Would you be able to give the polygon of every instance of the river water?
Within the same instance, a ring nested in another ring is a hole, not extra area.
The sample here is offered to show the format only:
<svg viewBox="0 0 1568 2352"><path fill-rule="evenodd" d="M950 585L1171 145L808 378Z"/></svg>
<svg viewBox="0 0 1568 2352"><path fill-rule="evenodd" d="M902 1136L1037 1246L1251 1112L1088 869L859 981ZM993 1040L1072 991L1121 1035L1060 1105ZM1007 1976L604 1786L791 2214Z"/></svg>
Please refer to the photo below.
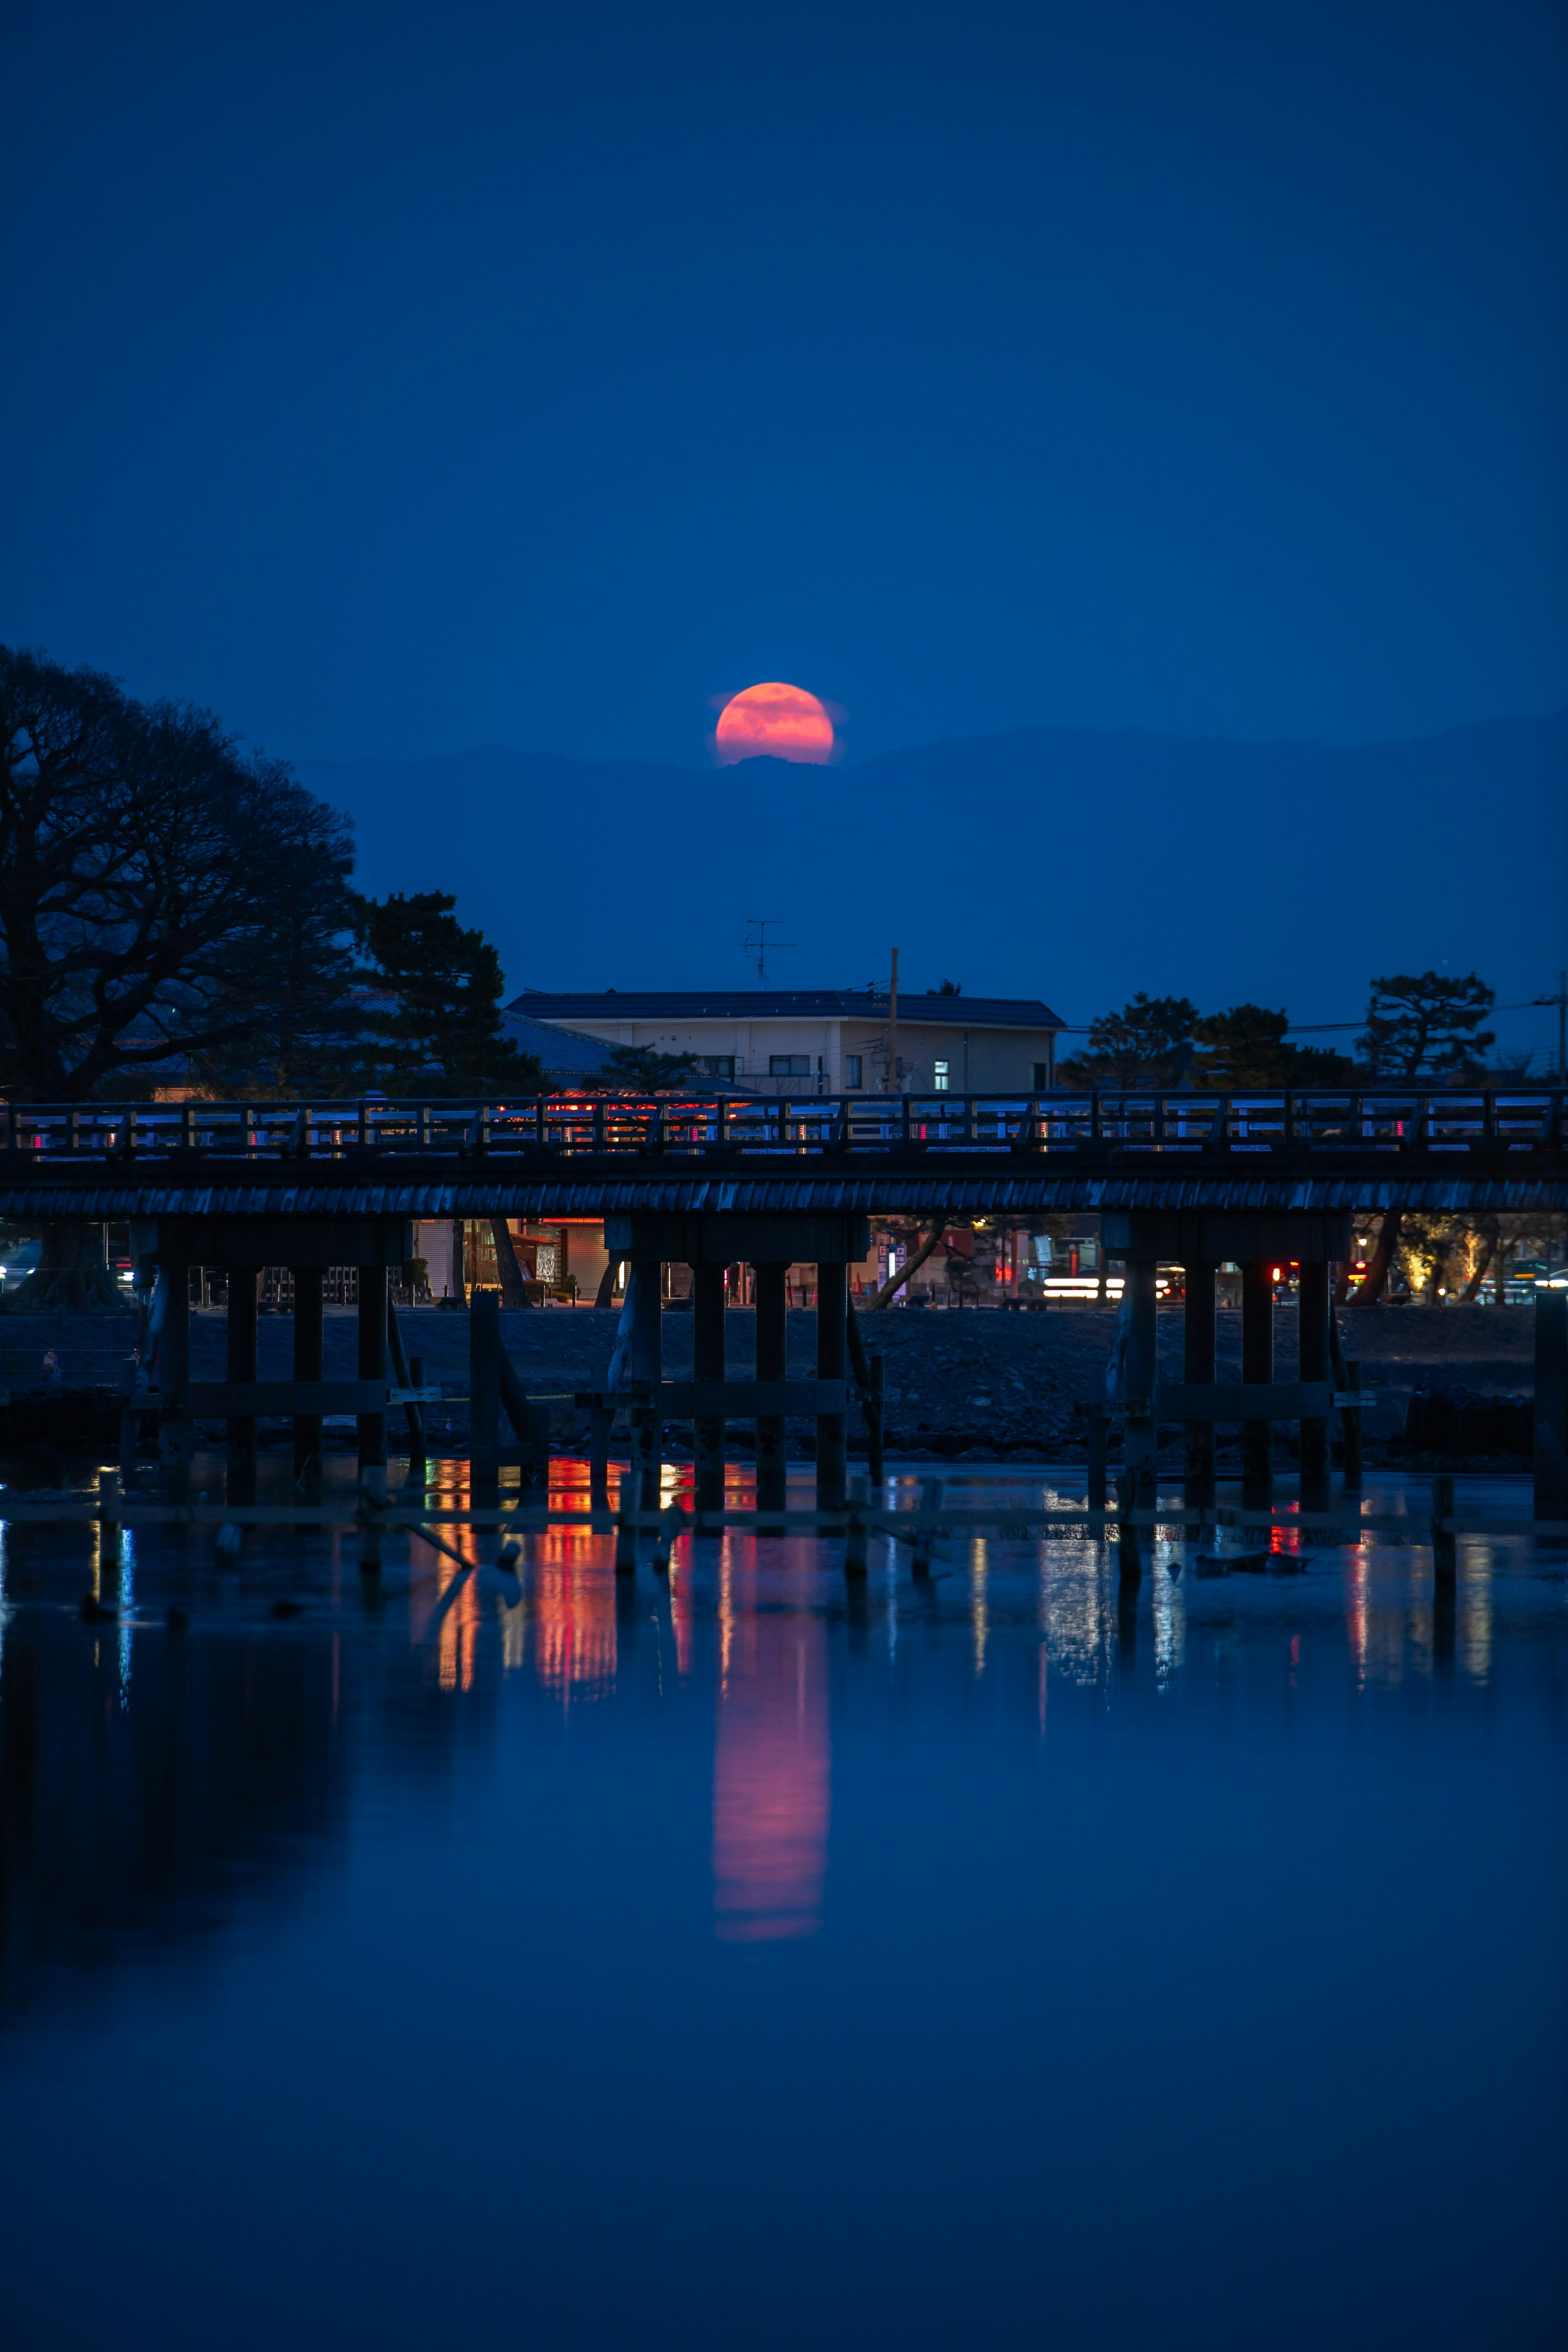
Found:
<svg viewBox="0 0 1568 2352"><path fill-rule="evenodd" d="M205 1530L142 1531L100 1563L89 1531L7 1525L0 1728L0 2329L16 2352L330 2347L925 2351L925 2347L1557 2347L1564 2325L1568 1554L1509 1538L1462 1542L1455 1605L1435 1609L1430 1551L1392 1543L1317 1554L1300 1574L1198 1577L1179 1542L1154 1541L1132 1599L1101 1541L945 1538L928 1582L876 1540L864 1586L847 1586L839 1545L734 1535L680 1544L669 1577L616 1578L607 1539L561 1529L530 1541L519 1580L494 1570L495 1537L459 1535L471 1573L408 1538L389 1539L380 1592L363 1588L350 1536L255 1534L227 1568ZM946 1481L953 1507L1058 1492L1016 1472ZM1460 1486L1460 1507L1529 1509L1521 1489ZM121 1617L84 1623L78 1603L118 1571Z"/></svg>

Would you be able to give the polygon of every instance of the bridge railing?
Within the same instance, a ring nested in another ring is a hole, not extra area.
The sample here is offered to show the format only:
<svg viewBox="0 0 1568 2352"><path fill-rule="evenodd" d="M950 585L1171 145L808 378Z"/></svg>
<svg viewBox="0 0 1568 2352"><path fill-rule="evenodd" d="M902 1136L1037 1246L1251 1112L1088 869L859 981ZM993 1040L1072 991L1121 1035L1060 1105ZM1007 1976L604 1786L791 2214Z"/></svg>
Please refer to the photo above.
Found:
<svg viewBox="0 0 1568 2352"><path fill-rule="evenodd" d="M805 1096L777 1098L695 1092L620 1097L555 1095L509 1102L365 1099L353 1102L6 1105L3 1150L14 1169L19 1159L55 1164L86 1157L126 1162L197 1157L256 1162L489 1157L518 1160L705 1155L815 1156L914 1150L929 1156L1004 1153L1170 1156L1275 1153L1437 1154L1537 1149L1563 1142L1568 1090L1552 1087L1446 1092L1385 1086L1360 1090L1202 1092L1130 1089L1090 1092Z"/></svg>

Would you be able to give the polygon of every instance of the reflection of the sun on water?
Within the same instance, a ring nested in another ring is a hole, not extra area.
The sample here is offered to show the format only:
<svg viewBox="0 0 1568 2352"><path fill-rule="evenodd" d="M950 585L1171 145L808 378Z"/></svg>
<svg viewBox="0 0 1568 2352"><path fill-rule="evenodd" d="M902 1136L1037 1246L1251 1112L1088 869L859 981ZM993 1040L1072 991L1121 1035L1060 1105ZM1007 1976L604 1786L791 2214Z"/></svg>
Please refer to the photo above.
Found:
<svg viewBox="0 0 1568 2352"><path fill-rule="evenodd" d="M818 1613L757 1612L754 1555L742 1565L740 1543L726 1539L721 1566L721 1663L714 1769L713 1866L715 1884L715 1933L721 1940L754 1942L802 1937L815 1932L819 1923L828 1832L830 1782L826 1628Z"/></svg>

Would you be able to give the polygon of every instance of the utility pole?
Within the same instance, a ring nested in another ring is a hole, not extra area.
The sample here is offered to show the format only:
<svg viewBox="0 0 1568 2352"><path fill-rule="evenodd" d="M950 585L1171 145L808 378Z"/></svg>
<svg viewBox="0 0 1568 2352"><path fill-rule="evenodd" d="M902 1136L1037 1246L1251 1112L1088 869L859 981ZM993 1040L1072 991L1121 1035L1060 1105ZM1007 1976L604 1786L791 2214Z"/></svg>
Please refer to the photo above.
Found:
<svg viewBox="0 0 1568 2352"><path fill-rule="evenodd" d="M1558 1085L1568 1086L1568 972L1559 971L1559 991L1554 994L1543 994L1531 1002L1542 1006L1555 1005L1558 1012L1558 1044L1556 1076Z"/></svg>
<svg viewBox="0 0 1568 2352"><path fill-rule="evenodd" d="M899 1081L898 1027L898 979L899 951L895 947L891 951L889 1028L889 1064L888 1090L891 1093L902 1092Z"/></svg>

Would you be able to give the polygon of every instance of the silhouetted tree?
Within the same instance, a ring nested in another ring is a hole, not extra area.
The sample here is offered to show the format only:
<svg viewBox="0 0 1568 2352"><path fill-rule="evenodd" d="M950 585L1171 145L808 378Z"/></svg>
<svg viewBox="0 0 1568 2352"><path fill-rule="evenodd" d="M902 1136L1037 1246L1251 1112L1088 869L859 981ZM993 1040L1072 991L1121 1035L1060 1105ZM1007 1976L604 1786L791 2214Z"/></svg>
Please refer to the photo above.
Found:
<svg viewBox="0 0 1568 2352"><path fill-rule="evenodd" d="M1331 1049L1296 1045L1288 1039L1289 1017L1285 1009L1275 1012L1248 1003L1197 1019L1192 1031L1199 1049L1192 1069L1196 1083L1226 1088L1326 1087L1343 1083L1354 1067L1348 1058Z"/></svg>
<svg viewBox="0 0 1568 2352"><path fill-rule="evenodd" d="M103 673L58 666L36 653L0 647L0 1086L14 1098L55 1102L147 1093L153 1085L219 1061L253 1077L259 1059L300 1030L341 985L352 854L347 822L303 790L282 762L240 752L213 714L169 702L137 704ZM43 1227L38 1269L4 1300L5 1311L124 1304L104 1268L97 1229L58 1220Z"/></svg>
<svg viewBox="0 0 1568 2352"><path fill-rule="evenodd" d="M606 1056L605 1069L616 1080L648 1091L678 1085L696 1071L696 1057L693 1054L666 1055L648 1047L618 1045L611 1048Z"/></svg>
<svg viewBox="0 0 1568 2352"><path fill-rule="evenodd" d="M1192 1001L1179 995L1152 999L1140 990L1121 1011L1100 1016L1091 1024L1086 1049L1062 1064L1062 1076L1069 1086L1108 1087L1174 1085L1190 1058L1180 1050L1191 1042L1199 1010Z"/></svg>
<svg viewBox="0 0 1568 2352"><path fill-rule="evenodd" d="M295 991L336 985L336 938L347 927L352 850L347 822L298 785L285 763L241 752L213 714L169 702L138 705L102 672L66 669L34 653L0 647L0 1084L14 1095L40 1101L79 1100L147 1086L205 1055L243 1057L268 1030L285 1031L279 994L289 970Z"/></svg>
<svg viewBox="0 0 1568 2352"><path fill-rule="evenodd" d="M1372 1074L1410 1081L1426 1075L1440 1081L1465 1081L1479 1074L1483 1054L1495 1041L1495 1034L1480 1025L1495 1002L1495 992L1473 972L1458 979L1430 971L1419 976L1398 974L1373 980L1366 1030L1356 1041Z"/></svg>

